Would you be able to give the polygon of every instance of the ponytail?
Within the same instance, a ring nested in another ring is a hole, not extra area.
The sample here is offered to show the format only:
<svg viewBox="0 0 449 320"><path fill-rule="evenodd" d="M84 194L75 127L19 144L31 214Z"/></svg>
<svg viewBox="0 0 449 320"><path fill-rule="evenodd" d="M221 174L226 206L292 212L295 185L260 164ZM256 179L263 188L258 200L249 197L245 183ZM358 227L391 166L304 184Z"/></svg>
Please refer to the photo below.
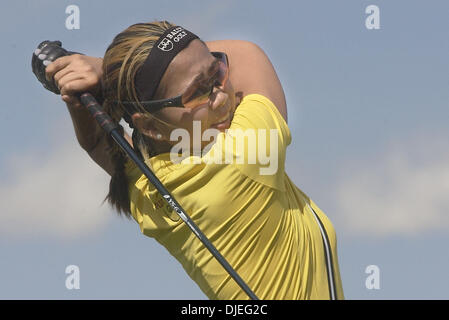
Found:
<svg viewBox="0 0 449 320"><path fill-rule="evenodd" d="M125 170L125 164L127 160L127 155L116 143L109 135L108 140L109 149L108 152L110 155L113 165L114 170L109 185L109 192L103 202L108 201L111 206L117 211L119 215L124 214L127 218L131 219L130 202L128 184L128 179ZM122 136L124 131L123 127L119 124L119 129Z"/></svg>
<svg viewBox="0 0 449 320"><path fill-rule="evenodd" d="M119 122L128 111L119 101L138 101L134 80L136 74L146 60L156 42L163 33L174 25L167 21L155 21L151 23L139 23L132 25L114 37L112 43L108 46L103 59L103 75L102 80L104 101L103 108L111 117L114 121ZM113 162L113 171L109 186L109 192L103 202L108 201L115 210L129 218L133 217L130 210L129 182L125 172L125 166L128 156L115 142L112 138L108 136L108 155ZM145 161L154 155L154 144L151 140L134 129L132 137L134 149L140 158ZM141 106L140 112L146 112ZM120 125L121 135L124 130Z"/></svg>

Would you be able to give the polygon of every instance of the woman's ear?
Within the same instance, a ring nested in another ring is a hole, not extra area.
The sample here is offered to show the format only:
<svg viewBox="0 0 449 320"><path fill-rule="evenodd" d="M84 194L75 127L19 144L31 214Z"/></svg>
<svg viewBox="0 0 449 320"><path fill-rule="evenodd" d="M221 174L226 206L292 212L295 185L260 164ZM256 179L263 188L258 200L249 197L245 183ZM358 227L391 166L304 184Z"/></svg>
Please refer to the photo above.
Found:
<svg viewBox="0 0 449 320"><path fill-rule="evenodd" d="M153 118L145 114L141 113L136 113L132 115L132 118L135 129L139 130L139 132L147 136L152 139L157 140L162 140L162 136L155 126L155 122L156 122Z"/></svg>

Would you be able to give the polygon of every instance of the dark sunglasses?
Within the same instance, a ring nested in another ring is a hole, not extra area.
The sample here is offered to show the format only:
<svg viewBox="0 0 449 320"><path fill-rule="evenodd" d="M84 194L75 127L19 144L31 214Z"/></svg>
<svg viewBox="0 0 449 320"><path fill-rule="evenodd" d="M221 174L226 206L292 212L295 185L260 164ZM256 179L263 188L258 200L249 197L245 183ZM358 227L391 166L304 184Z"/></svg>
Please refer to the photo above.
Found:
<svg viewBox="0 0 449 320"><path fill-rule="evenodd" d="M158 100L142 101L138 102L145 108L145 110L151 113L166 107L194 108L208 103L215 87L223 87L227 81L229 74L229 67L227 54L223 52L210 52L217 59L216 66L216 71L212 77L205 82L196 84L179 96L173 98ZM137 105L137 102L131 102L123 101L122 104L126 106L133 106Z"/></svg>

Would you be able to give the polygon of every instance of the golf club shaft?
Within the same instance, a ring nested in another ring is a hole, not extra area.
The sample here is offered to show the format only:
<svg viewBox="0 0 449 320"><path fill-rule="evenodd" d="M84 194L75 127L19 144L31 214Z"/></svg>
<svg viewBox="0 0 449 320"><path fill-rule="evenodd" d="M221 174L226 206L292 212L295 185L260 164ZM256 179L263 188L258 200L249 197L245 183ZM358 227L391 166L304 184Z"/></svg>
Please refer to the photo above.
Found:
<svg viewBox="0 0 449 320"><path fill-rule="evenodd" d="M257 297L243 280L227 261L185 212L176 200L163 185L157 177L141 159L137 155L134 150L118 129L118 125L111 119L109 115L104 112L94 97L89 93L80 94L80 101L88 110L103 129L110 135L135 163L163 197L165 200L178 215L218 261L248 296L254 300L258 300Z"/></svg>

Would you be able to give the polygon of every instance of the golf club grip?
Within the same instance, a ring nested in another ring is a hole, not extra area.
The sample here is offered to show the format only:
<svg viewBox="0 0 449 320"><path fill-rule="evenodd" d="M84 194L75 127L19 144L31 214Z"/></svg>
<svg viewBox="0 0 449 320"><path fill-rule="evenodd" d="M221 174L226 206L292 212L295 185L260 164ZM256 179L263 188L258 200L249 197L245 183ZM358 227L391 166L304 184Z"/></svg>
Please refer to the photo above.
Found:
<svg viewBox="0 0 449 320"><path fill-rule="evenodd" d="M102 108L93 96L89 93L84 93L79 96L82 105L88 109L88 110L98 123L117 143L128 155L140 169L163 197L170 206L180 217L197 237L202 242L215 258L223 267L249 297L253 300L258 300L258 298L254 293L210 241L188 215L187 215L182 207L163 185L157 177L141 159L137 155L132 147L119 131L118 126L111 118L108 114L103 111Z"/></svg>
<svg viewBox="0 0 449 320"><path fill-rule="evenodd" d="M118 129L118 125L113 121L109 115L102 110L102 108L93 96L89 93L84 93L78 96L82 104L86 107L93 117L102 128L109 134L115 129Z"/></svg>

